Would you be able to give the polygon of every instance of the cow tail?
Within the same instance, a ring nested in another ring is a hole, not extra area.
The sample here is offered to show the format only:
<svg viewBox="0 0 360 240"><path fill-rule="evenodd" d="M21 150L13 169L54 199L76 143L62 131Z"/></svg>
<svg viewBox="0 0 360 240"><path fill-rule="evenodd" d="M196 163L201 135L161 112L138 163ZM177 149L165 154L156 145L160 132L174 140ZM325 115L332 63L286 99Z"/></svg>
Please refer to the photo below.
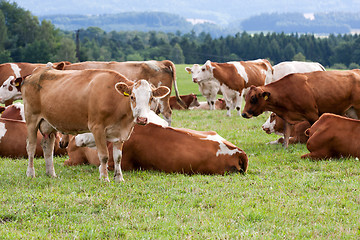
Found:
<svg viewBox="0 0 360 240"><path fill-rule="evenodd" d="M164 60L163 63L163 64L171 70L172 74L173 81L175 94L176 95L176 99L179 104L182 108L186 109L186 105L182 100L180 97L177 86L176 79L176 70L175 66L173 62L168 60Z"/></svg>

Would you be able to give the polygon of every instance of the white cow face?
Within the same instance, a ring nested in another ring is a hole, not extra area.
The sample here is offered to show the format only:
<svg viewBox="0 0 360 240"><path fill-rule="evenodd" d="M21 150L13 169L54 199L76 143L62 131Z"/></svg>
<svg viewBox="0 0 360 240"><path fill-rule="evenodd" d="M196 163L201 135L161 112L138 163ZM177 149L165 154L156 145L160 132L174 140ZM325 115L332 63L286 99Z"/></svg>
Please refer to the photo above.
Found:
<svg viewBox="0 0 360 240"><path fill-rule="evenodd" d="M214 78L213 73L214 66L213 68L209 59L203 66L197 65L199 64L194 64L192 68L186 67L185 69L190 75L190 73L192 74L192 78L194 83L198 83L202 81L209 80L210 80Z"/></svg>
<svg viewBox="0 0 360 240"><path fill-rule="evenodd" d="M116 90L122 95L130 97L130 102L131 108L133 113L134 121L138 124L144 125L148 123L148 120L150 112L150 105L153 98L160 99L164 97L171 92L168 87L162 86L155 88L149 84L146 80L141 80L137 82L131 87L123 83L117 83L115 86Z"/></svg>
<svg viewBox="0 0 360 240"><path fill-rule="evenodd" d="M5 101L12 100L14 101L15 100L21 99L22 95L21 97L20 85L22 81L22 78L17 78L16 80L14 76L11 76L1 85L0 90L0 103L5 103Z"/></svg>

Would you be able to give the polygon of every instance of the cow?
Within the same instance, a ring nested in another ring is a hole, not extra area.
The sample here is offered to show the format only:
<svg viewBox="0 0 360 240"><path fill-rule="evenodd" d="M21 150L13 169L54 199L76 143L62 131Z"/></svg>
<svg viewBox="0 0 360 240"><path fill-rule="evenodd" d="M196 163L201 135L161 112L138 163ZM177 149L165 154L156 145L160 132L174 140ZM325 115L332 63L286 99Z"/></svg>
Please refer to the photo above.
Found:
<svg viewBox="0 0 360 240"><path fill-rule="evenodd" d="M0 120L0 156L3 157L16 158L20 158L27 157L26 145L27 131L26 123L22 121L11 119L3 118L3 116ZM42 135L37 131L36 140L35 157L43 157L43 151L41 147L41 141ZM66 155L66 150L58 147L59 138L57 135L55 138L54 155L57 156Z"/></svg>
<svg viewBox="0 0 360 240"><path fill-rule="evenodd" d="M183 107L185 107L184 104L179 96L176 80L176 72L175 65L170 60L157 61L151 60L153 61L147 61L135 62L131 61L125 62L104 62L92 61L82 62L70 64L58 65L57 69L70 70L100 69L108 69L116 71L124 76L129 79L136 81L142 79L148 80L149 82L158 87L160 86L164 86L168 87L171 91L173 84L177 102ZM166 121L171 125L171 119L172 111L169 105L169 101L170 95L168 95L163 98L158 100L158 104L155 105L159 110L163 116ZM152 109L155 111L157 109Z"/></svg>
<svg viewBox="0 0 360 240"><path fill-rule="evenodd" d="M276 81L282 78L287 75L291 74L292 73L304 73L316 71L326 71L326 70L320 63L316 62L312 62L292 61L285 61L287 62L282 62L274 66L273 67L273 77L272 81Z"/></svg>
<svg viewBox="0 0 360 240"><path fill-rule="evenodd" d="M2 119L3 118L17 120L25 122L24 109L23 103L17 102L7 107L0 107L4 109L0 109Z"/></svg>
<svg viewBox="0 0 360 240"><path fill-rule="evenodd" d="M191 94L185 95L180 95L180 97L185 105L185 108L178 103L175 96L171 96L169 99L170 108L173 109L180 110L184 109L188 109L200 106L196 95L192 93Z"/></svg>
<svg viewBox="0 0 360 240"><path fill-rule="evenodd" d="M184 69L192 74L192 78L194 83L211 82L219 83L221 91L226 102L227 116L231 116L231 110L236 108L238 115L241 115L240 111L243 97L245 96L246 89L252 85L260 86L271 82L273 69L270 63L265 58L252 61L245 61L221 63L212 62L209 60L201 67L196 64L191 68L188 67ZM210 109L213 110L216 97L216 95L210 99L206 96L210 105Z"/></svg>
<svg viewBox="0 0 360 240"><path fill-rule="evenodd" d="M332 158L351 157L360 157L360 143L359 139L360 133L360 121L328 113L324 113L310 128L305 131L309 138L307 142L307 149L311 152L301 156L301 158L310 158L315 160Z"/></svg>
<svg viewBox="0 0 360 240"><path fill-rule="evenodd" d="M47 65L38 63L40 64L31 63L22 62L18 63L6 63L0 64L0 85L1 85L6 81L9 83L14 80L18 78L23 78L31 74L35 68L40 67L44 67ZM12 99L5 101L2 100L2 94L0 89L0 101L1 103L5 103L6 106L10 105L13 101ZM61 63L66 65L71 63L64 61L66 62ZM58 63L54 63L54 65L60 64Z"/></svg>
<svg viewBox="0 0 360 240"><path fill-rule="evenodd" d="M147 124L151 98L162 98L170 93L170 88L163 86L153 88L147 80L140 80L135 83L117 72L112 70L97 69L83 70L70 70L66 71L56 70L51 67L45 68L38 68L28 77L24 79L21 90L23 98L26 122L28 130L28 143L27 147L29 162L26 176L35 177L35 172L33 160L36 144L36 133L38 128L44 136L42 143L46 165L46 173L51 176L56 177L55 170L53 164L52 152L54 141L54 133L58 132L69 134L74 134L90 132L94 135L100 161L100 179L108 182L107 162L109 157L106 141L113 142L113 151L115 162L114 181L119 182L124 181L120 165L123 144L129 137L135 124Z"/></svg>
<svg viewBox="0 0 360 240"><path fill-rule="evenodd" d="M274 133L281 136L284 136L285 128L285 121L275 114L275 113L271 113L269 117L266 122L262 125L262 129L268 134ZM291 125L291 128L289 140L289 144L300 143L306 143L309 137L305 135L305 131L311 126L310 123L306 121L301 122L294 125ZM276 144L280 143L283 144L284 142L284 137L282 137L278 139L279 140L269 142L268 144Z"/></svg>
<svg viewBox="0 0 360 240"><path fill-rule="evenodd" d="M133 132L128 141L124 143L122 163L122 169L127 170L156 170L168 173L201 174L224 174L227 172L238 172L245 173L248 166L248 159L246 153L239 148L224 139L215 132L204 132L187 129L165 127L150 123L145 126L136 125ZM91 164L99 166L100 162L96 157L98 153L93 149L82 147L92 142L88 139L89 135L80 134L72 138L67 149L68 151L69 159L63 163L66 165ZM111 143L107 146L111 149ZM112 165L110 160L109 166Z"/></svg>
<svg viewBox="0 0 360 240"><path fill-rule="evenodd" d="M224 99L222 98L218 98L215 102L214 107L215 105L215 110L222 110L226 109L226 104ZM209 110L210 108L208 103L206 102L199 102L199 106L191 108L191 109L196 110Z"/></svg>
<svg viewBox="0 0 360 240"><path fill-rule="evenodd" d="M289 124L295 124L302 121L308 121L311 125L324 113L332 113L342 115L352 106L358 117L360 113L360 70L349 70L347 71L319 71L307 73L296 73L288 75L281 79L264 86L252 86L246 96L246 102L242 114L244 118L256 117L265 111L270 111L274 112L280 117L286 121L284 137L285 139L284 147L287 147L289 138L290 131Z"/></svg>

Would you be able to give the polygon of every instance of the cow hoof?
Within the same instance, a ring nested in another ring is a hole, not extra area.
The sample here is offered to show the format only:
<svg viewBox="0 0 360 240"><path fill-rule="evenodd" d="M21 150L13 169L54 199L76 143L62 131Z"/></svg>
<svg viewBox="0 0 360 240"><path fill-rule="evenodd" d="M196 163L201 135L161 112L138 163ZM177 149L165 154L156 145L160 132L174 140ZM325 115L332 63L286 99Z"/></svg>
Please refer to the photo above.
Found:
<svg viewBox="0 0 360 240"><path fill-rule="evenodd" d="M100 179L99 177L100 181L106 182L110 182L109 178L107 177L100 177Z"/></svg>
<svg viewBox="0 0 360 240"><path fill-rule="evenodd" d="M121 176L116 176L115 178L114 176L114 180L117 184L118 183L124 182L124 178L122 176L120 177Z"/></svg>
<svg viewBox="0 0 360 240"><path fill-rule="evenodd" d="M35 172L34 168L28 168L26 174L28 177L35 177Z"/></svg>
<svg viewBox="0 0 360 240"><path fill-rule="evenodd" d="M56 178L58 176L54 173L49 173L47 172L46 174L51 177Z"/></svg>

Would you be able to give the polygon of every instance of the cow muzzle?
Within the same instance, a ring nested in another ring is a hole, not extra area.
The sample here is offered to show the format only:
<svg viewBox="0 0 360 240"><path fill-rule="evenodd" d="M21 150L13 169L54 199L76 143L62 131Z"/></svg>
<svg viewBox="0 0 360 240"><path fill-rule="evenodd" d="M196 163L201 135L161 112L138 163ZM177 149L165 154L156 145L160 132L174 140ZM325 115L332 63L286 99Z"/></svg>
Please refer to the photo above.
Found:
<svg viewBox="0 0 360 240"><path fill-rule="evenodd" d="M263 132L264 130L267 134L271 134L271 132L269 128L263 127L262 126Z"/></svg>
<svg viewBox="0 0 360 240"><path fill-rule="evenodd" d="M136 119L136 123L140 125L146 125L148 123L148 119L145 117L137 117Z"/></svg>
<svg viewBox="0 0 360 240"><path fill-rule="evenodd" d="M193 82L195 83L199 83L198 82L197 78L193 78Z"/></svg>
<svg viewBox="0 0 360 240"><path fill-rule="evenodd" d="M252 116L253 115L245 112L243 114L242 112L242 117L245 118L251 118Z"/></svg>

